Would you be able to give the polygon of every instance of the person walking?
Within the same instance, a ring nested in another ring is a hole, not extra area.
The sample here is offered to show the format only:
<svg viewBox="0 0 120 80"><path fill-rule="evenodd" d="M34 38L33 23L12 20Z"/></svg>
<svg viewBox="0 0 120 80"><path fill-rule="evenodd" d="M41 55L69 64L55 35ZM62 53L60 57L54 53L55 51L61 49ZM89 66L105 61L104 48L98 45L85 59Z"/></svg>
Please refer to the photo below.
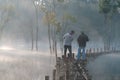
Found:
<svg viewBox="0 0 120 80"><path fill-rule="evenodd" d="M77 56L77 60L80 60L81 54L82 56L82 60L86 60L86 56L85 52L86 42L90 41L89 40L88 36L83 32L81 32L81 33L77 39L78 44L79 46Z"/></svg>
<svg viewBox="0 0 120 80"><path fill-rule="evenodd" d="M73 36L75 32L72 30L71 32L67 33L63 36L64 44L64 56L66 59L66 53L68 48L70 55L71 58L72 54L72 46Z"/></svg>

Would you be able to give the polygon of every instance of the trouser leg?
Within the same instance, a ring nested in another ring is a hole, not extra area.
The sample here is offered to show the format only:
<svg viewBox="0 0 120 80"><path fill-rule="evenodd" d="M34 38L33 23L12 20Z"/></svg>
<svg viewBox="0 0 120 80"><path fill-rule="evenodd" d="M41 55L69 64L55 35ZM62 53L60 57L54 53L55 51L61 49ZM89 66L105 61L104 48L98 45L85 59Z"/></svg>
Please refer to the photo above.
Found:
<svg viewBox="0 0 120 80"><path fill-rule="evenodd" d="M67 47L68 46L64 45L64 57L66 57Z"/></svg>
<svg viewBox="0 0 120 80"><path fill-rule="evenodd" d="M81 48L79 46L77 56L77 60L81 60L80 59Z"/></svg>
<svg viewBox="0 0 120 80"><path fill-rule="evenodd" d="M70 52L70 57L72 57L72 50L71 46L68 46L69 54Z"/></svg>
<svg viewBox="0 0 120 80"><path fill-rule="evenodd" d="M85 60L86 59L85 48L82 48L82 59Z"/></svg>

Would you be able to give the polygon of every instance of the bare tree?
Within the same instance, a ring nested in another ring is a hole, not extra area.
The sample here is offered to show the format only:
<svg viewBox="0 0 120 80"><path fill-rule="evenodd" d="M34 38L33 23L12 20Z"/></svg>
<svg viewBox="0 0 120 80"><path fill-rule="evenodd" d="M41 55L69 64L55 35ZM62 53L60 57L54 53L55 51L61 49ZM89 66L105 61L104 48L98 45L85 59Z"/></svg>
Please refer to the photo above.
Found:
<svg viewBox="0 0 120 80"><path fill-rule="evenodd" d="M39 19L38 15L39 9L39 1L37 0L32 0L33 5L34 5L36 16L35 20L36 18L36 36L35 47L38 52L38 39L39 27L39 20L37 19ZM33 45L35 44L33 42L35 41L32 41ZM33 36L32 35L32 37L33 37ZM32 38L32 40L33 40L33 39Z"/></svg>
<svg viewBox="0 0 120 80"><path fill-rule="evenodd" d="M112 17L116 14L117 10L117 9L119 6L119 0L99 0L99 5L100 13L103 13L105 20L104 21L105 25L104 30L105 30L104 39L104 49L106 50L110 50L111 44L111 35L110 34L112 30Z"/></svg>

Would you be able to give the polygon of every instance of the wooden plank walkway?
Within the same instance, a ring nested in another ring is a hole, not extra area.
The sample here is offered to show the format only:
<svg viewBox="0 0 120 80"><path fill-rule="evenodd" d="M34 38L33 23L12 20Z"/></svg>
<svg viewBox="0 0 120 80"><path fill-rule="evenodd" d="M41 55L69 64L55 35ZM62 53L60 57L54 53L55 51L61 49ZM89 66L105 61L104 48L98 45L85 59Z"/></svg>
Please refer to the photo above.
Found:
<svg viewBox="0 0 120 80"><path fill-rule="evenodd" d="M60 57L57 59L56 70L57 75L55 76L57 76L56 79L57 80L91 80L88 74L88 70L86 70L86 67L85 69L87 62L88 61L78 61L73 58L65 58L67 59L61 58Z"/></svg>
<svg viewBox="0 0 120 80"><path fill-rule="evenodd" d="M71 58L67 57L67 58L62 57L58 57L57 59L56 68L56 74L57 75L53 76L54 80L91 80L91 75L90 77L89 72L86 68L87 62L89 61L83 61L81 60L77 61L74 57L74 56ZM120 51L108 51L106 52L91 53L87 53L87 58L91 58L90 57L96 58L101 55L115 53L120 53Z"/></svg>

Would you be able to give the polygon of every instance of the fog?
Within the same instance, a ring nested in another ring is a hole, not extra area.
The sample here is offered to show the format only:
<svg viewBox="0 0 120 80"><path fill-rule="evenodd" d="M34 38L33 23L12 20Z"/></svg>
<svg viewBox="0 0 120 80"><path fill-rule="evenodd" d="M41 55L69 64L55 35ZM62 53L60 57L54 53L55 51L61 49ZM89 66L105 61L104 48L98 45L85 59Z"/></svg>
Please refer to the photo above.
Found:
<svg viewBox="0 0 120 80"><path fill-rule="evenodd" d="M32 0L0 0L0 65L1 63L0 72L0 80L36 80L43 79L44 75L53 73L51 72L54 67L55 62L54 58L55 54L52 54L52 58L49 51L48 30L48 26L44 23L43 18L45 16L45 12L43 12L38 6L37 11L38 11L37 16L38 20L38 24L37 25L36 14L36 9L34 5L33 4ZM65 2L61 3L57 2L59 1L55 1L55 5L56 17L57 21L61 23L62 27L61 33L56 34L57 38L58 46L57 44L59 56L61 56L60 49L59 37L62 38L63 34L64 34L72 30L76 31L75 32L73 44L73 52L77 52L78 45L77 44L76 40L81 31L83 31L87 34L90 39L88 43L86 48L103 48L104 46L104 42L106 39L106 37L110 36L111 46L114 47L119 50L120 48L120 26L119 28L120 22L120 14L118 13L114 14L112 18L111 23L106 26L104 20L105 20L104 15L99 12L98 1L100 0L60 0ZM112 54L110 55L106 55L99 57L95 61L91 62L88 64L90 72L90 73L93 77L93 80L118 80L120 75L119 68L118 69L119 63L119 58L118 54ZM35 43L36 37L36 27L38 27L38 51L35 51L35 45L33 51L31 51L31 43L32 42L31 38L33 34L33 42ZM72 20L69 20L63 21L63 18L66 14ZM46 8L49 12L51 5L51 3L49 6L48 2ZM52 1L50 0L42 0L45 1ZM45 69L50 69L50 72L49 70ZM52 6L53 8L53 3ZM117 66L112 66L115 65Z"/></svg>
<svg viewBox="0 0 120 80"><path fill-rule="evenodd" d="M80 31L83 31L89 36L90 40L88 43L88 48L93 47L103 47L103 45L104 41L107 36L111 35L111 42L112 46L117 47L119 47L120 45L118 44L120 39L119 36L119 20L120 15L119 14L115 14L112 20L112 24L111 22L112 28L110 27L107 28L111 28L112 31L108 34L110 35L105 35L108 30L109 29L105 29L104 18L103 14L99 13L98 1L96 0L90 0L92 1L86 0L75 0L73 1L69 0L72 2L67 3L67 2L63 4L61 3L56 2L56 17L59 22L62 23L62 16L65 14L72 15L75 19L76 20L75 22L71 22L69 21L65 24L68 24L63 28L64 30L63 34L70 31L71 30L75 30L76 33L74 37L74 41L76 41L76 39L80 33ZM34 39L35 41L36 30L36 26L40 27L39 28L38 41L39 39L38 45L40 45L42 43L47 42L48 45L47 25L44 24L43 21L44 12L40 9L38 9L38 19L39 23L37 25L36 18L36 14L35 10L36 10L33 4L32 0L10 0L0 0L1 13L2 13L3 11L4 15L1 14L0 17L1 15L1 23L4 27L1 32L1 45L5 43L7 45L13 45L17 43L19 44L15 45L16 46L20 46L25 44L28 48L29 50L31 43L31 30L33 27L33 31ZM62 34L57 34L57 36L60 36ZM49 48L47 44L45 48ZM39 46L40 48L38 49L42 50L40 46ZM6 23L6 19L8 19L7 21ZM7 9L7 11L4 10ZM47 8L49 9L48 6ZM59 39L58 42L59 44ZM75 44L76 46L76 43Z"/></svg>
<svg viewBox="0 0 120 80"><path fill-rule="evenodd" d="M45 52L42 53L38 52L23 51L15 50L11 50L5 51L7 50L1 50L0 55L0 80L44 80L44 76L47 75L52 76L52 74L51 74L53 69L54 69L55 66L54 65L55 62L54 57L49 54L45 54Z"/></svg>
<svg viewBox="0 0 120 80"><path fill-rule="evenodd" d="M76 22L70 22L69 20L66 26L66 29L64 28L62 28L66 30L63 32L63 34L70 31L71 30L75 30L76 33L74 37L76 38L74 39L76 42L76 39L80 33L80 31L83 31L89 36L90 40L88 47L103 47L104 38L109 35L104 35L107 31L107 29L105 29L104 18L103 14L101 14L99 13L98 2L95 0L87 1L89 0L75 0L68 3L65 4L65 5L58 3L56 3L56 7L57 19L59 22L62 22L62 17L64 14L65 13L74 16L76 20ZM28 48L28 50L31 43L31 30L33 27L33 33L34 37L36 33L36 25L37 27L36 20L36 15L35 8L32 2L32 0L9 0L0 0L1 12L2 12L6 13L3 15L1 14L0 16L4 16L3 17L0 22L4 22L6 23L0 23L3 24L4 28L2 29L1 38L1 44L5 45L3 44L5 43L8 45L14 44L15 42L17 43L21 42L20 43L15 46L20 45L20 47L22 43L22 45L26 44L29 45ZM40 43L48 42L47 27L48 26L44 24L42 18L43 20L44 12L42 10L38 9L39 33L38 37L39 41L38 45L39 44L40 46ZM112 32L109 33L110 36L111 35L112 46L115 46L119 47L119 43L118 45L120 39L119 36L119 22L120 24L119 16L120 18L119 14L115 14L112 21ZM7 7L8 11L4 12L4 11ZM6 22L6 18L8 18L10 19ZM96 46L94 43L94 42L98 44ZM47 48L47 47L48 46L44 47ZM35 37L33 38L35 39ZM41 48L40 50L42 50Z"/></svg>

